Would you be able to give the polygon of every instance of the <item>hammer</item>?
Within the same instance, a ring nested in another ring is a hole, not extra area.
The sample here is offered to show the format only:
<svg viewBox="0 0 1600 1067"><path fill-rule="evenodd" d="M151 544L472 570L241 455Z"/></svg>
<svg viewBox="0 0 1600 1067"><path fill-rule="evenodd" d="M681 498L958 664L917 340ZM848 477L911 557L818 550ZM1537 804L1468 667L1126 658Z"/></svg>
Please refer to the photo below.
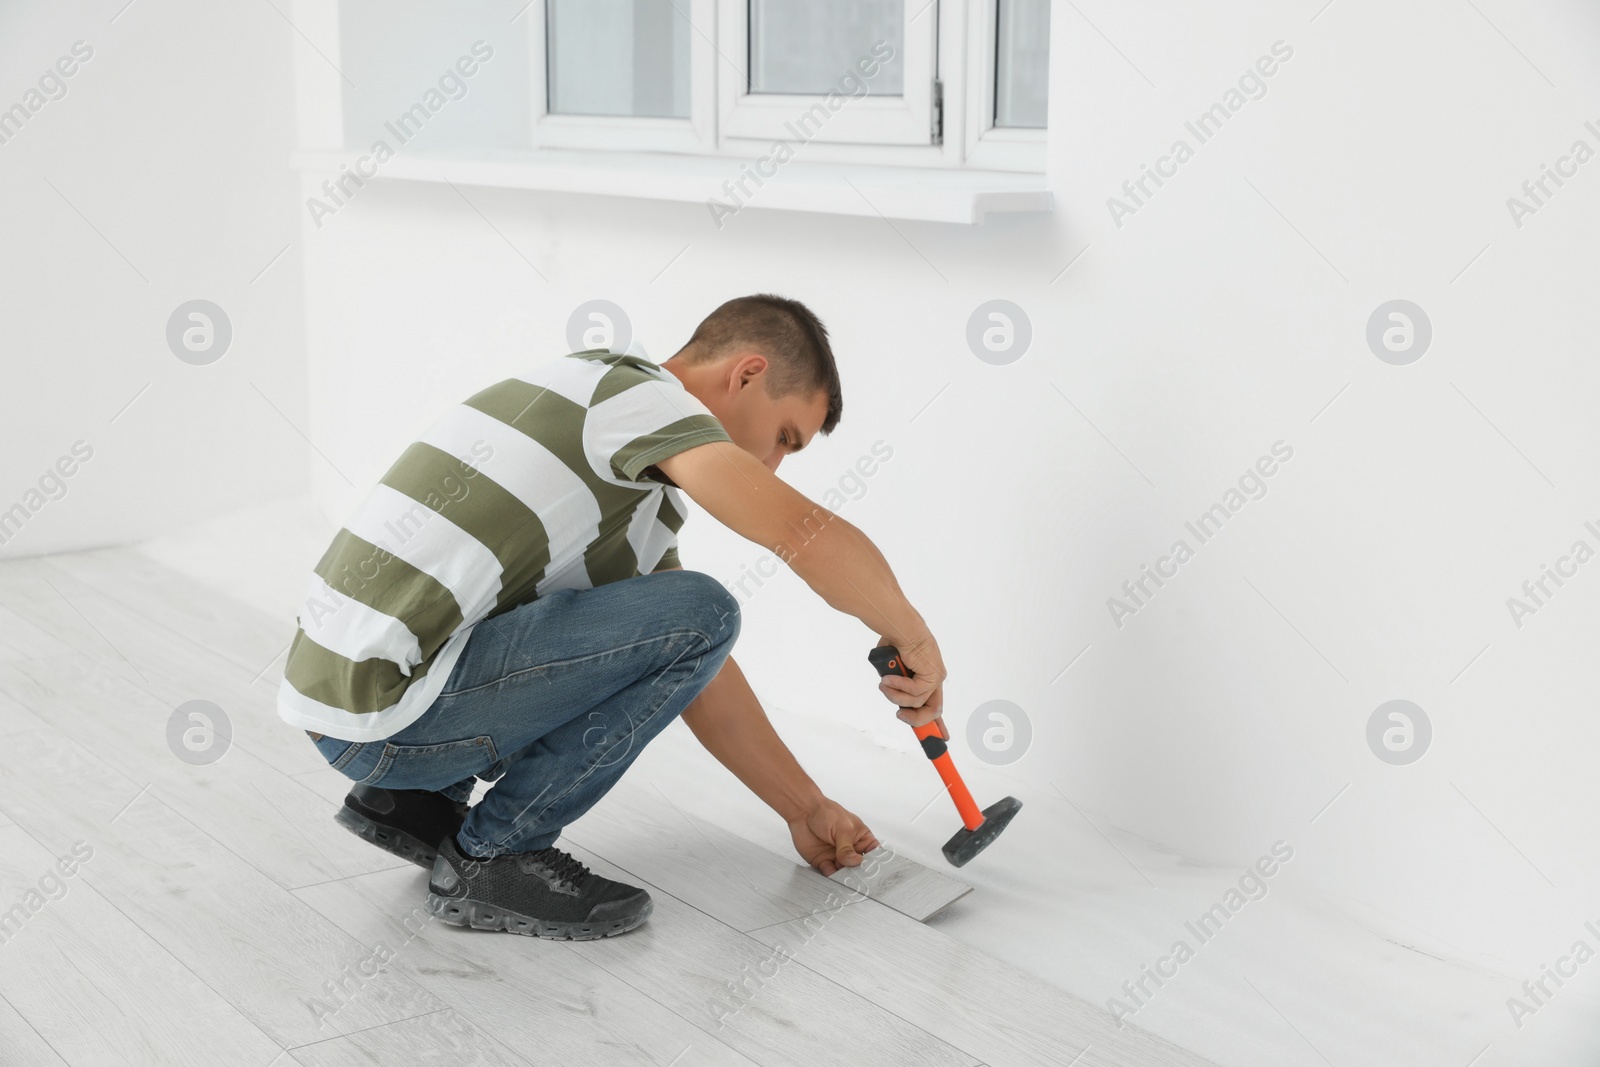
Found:
<svg viewBox="0 0 1600 1067"><path fill-rule="evenodd" d="M933 763L962 817L963 827L943 846L942 851L948 862L957 867L962 867L995 840L1022 807L1021 801L1009 795L980 811L953 763L936 721L931 721L913 729L925 753ZM867 657L881 676L896 674L909 678L914 676L892 644L873 648Z"/></svg>

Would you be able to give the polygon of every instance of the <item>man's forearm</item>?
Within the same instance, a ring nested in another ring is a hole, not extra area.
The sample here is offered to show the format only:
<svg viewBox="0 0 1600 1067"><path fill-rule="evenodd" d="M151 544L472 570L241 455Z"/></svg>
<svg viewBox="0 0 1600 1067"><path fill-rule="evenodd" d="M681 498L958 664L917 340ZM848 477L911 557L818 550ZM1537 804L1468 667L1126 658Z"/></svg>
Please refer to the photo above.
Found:
<svg viewBox="0 0 1600 1067"><path fill-rule="evenodd" d="M728 442L713 442L661 460L660 469L711 515L742 536L774 552L833 608L856 617L881 636L905 649L919 645L929 637L927 625L906 598L883 555L863 532L791 487L750 454Z"/></svg>
<svg viewBox="0 0 1600 1067"><path fill-rule="evenodd" d="M928 626L908 601L881 552L865 533L845 520L819 507L780 549L780 555L801 578L831 606L859 618L875 632L901 646L913 645L927 636Z"/></svg>
<svg viewBox="0 0 1600 1067"><path fill-rule="evenodd" d="M776 732L735 661L730 657L718 674L685 709L681 716L705 748L787 822L795 819L824 796L820 789L809 777Z"/></svg>

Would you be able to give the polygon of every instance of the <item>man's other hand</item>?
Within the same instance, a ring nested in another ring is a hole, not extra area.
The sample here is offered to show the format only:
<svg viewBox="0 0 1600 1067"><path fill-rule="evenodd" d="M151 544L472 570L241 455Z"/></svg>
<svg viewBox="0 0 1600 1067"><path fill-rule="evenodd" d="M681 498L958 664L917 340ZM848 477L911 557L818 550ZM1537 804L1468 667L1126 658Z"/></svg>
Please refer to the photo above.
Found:
<svg viewBox="0 0 1600 1067"><path fill-rule="evenodd" d="M858 817L833 801L823 798L787 824L797 853L811 866L829 877L842 867L857 866L862 862L862 854L879 847L878 840Z"/></svg>

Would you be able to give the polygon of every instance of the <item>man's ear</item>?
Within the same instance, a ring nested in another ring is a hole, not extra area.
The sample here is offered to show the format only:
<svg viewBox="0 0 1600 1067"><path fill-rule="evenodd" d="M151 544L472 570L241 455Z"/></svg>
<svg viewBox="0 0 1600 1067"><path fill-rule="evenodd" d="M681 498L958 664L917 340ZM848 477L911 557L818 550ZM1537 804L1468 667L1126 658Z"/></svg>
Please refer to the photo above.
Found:
<svg viewBox="0 0 1600 1067"><path fill-rule="evenodd" d="M755 381L769 366L769 362L766 357L753 350L747 350L736 357L735 377L738 387L742 389Z"/></svg>

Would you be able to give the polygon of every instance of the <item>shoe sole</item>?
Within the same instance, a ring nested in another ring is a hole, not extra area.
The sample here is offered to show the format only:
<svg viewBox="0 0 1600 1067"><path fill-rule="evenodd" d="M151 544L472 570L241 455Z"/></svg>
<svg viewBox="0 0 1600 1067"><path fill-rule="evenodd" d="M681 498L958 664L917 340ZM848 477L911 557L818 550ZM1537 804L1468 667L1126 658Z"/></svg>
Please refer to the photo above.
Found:
<svg viewBox="0 0 1600 1067"><path fill-rule="evenodd" d="M437 848L426 844L411 834L380 824L345 804L336 814L336 822L364 840L388 852L431 871L437 857Z"/></svg>
<svg viewBox="0 0 1600 1067"><path fill-rule="evenodd" d="M653 910L654 900L648 900L639 914L603 923L550 921L534 919L497 906L474 900L446 897L430 891L426 902L429 912L441 921L450 925L493 931L502 931L546 939L580 941L593 940L622 934L642 926Z"/></svg>

